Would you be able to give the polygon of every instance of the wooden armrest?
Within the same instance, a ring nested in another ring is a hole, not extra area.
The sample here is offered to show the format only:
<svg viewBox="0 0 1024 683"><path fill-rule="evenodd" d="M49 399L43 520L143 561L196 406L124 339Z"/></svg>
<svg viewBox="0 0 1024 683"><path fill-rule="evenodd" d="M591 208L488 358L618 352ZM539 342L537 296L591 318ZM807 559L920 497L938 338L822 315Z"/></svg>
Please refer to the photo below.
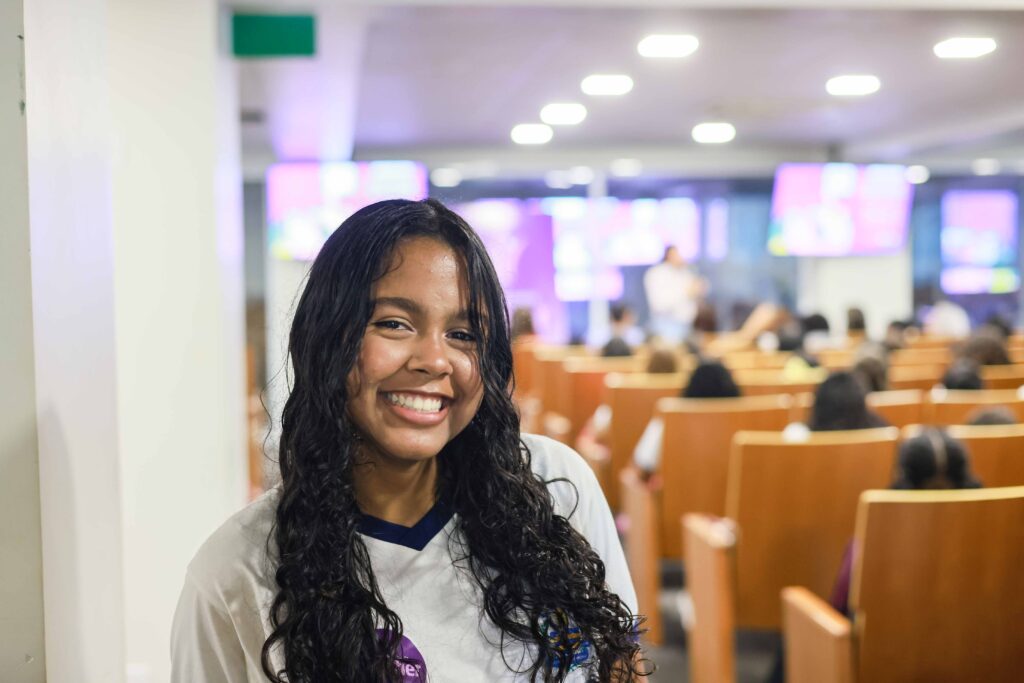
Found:
<svg viewBox="0 0 1024 683"><path fill-rule="evenodd" d="M803 587L789 587L782 590L784 639L785 643L786 683L853 683L851 632L851 623L825 601Z"/></svg>
<svg viewBox="0 0 1024 683"><path fill-rule="evenodd" d="M620 498L623 513L627 518L624 535L626 557L637 594L640 613L646 617L644 638L649 644L660 645L663 641L663 627L659 607L660 577L660 553L657 491L652 490L635 468L627 467L620 472Z"/></svg>
<svg viewBox="0 0 1024 683"><path fill-rule="evenodd" d="M683 516L683 543L687 586L692 606L690 622L684 624L688 632L688 646L690 657L691 679L694 683L713 683L736 680L735 661L735 562L734 550L737 536L735 523L728 519L696 514L688 514Z"/></svg>

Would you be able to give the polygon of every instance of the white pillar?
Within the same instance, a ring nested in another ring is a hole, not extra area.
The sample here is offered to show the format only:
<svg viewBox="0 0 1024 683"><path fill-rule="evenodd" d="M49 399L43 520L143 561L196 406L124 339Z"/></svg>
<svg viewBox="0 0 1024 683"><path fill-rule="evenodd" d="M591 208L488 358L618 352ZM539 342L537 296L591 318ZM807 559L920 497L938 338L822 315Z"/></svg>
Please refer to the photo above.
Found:
<svg viewBox="0 0 1024 683"><path fill-rule="evenodd" d="M0 3L0 26L5 27L0 40L0 214L5 222L0 232L0 293L0 387L0 499L5 503L0 525L0 604L5 605L0 620L0 673L26 683L45 682L42 557L32 312L26 123L22 106L24 102L23 0L5 0Z"/></svg>
<svg viewBox="0 0 1024 683"><path fill-rule="evenodd" d="M234 64L220 35L216 0L109 0L110 91L115 154L112 167L120 440L124 514L126 643L129 683L167 680L170 623L186 564L205 537L246 500L243 262L237 92Z"/></svg>
<svg viewBox="0 0 1024 683"><path fill-rule="evenodd" d="M171 617L187 563L203 539L245 501L245 406L239 142L234 64L217 32L222 25L216 0L35 0L26 7L28 146L44 582L47 680L53 683L161 682L169 678L168 647Z"/></svg>
<svg viewBox="0 0 1024 683"><path fill-rule="evenodd" d="M110 116L107 104L106 5L103 0L35 0L25 5L26 101L28 140L32 289L42 524L47 680L51 683L124 681L124 620L119 445L116 382L113 237L110 201Z"/></svg>

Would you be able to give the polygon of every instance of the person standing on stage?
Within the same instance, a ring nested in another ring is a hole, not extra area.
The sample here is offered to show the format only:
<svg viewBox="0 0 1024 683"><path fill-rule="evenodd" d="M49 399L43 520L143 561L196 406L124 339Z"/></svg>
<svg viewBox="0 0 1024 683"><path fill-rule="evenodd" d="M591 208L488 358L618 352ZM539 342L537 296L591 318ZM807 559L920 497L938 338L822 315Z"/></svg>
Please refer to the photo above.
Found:
<svg viewBox="0 0 1024 683"><path fill-rule="evenodd" d="M688 267L677 247L671 244L666 248L664 256L661 262L651 267L644 275L644 285L650 313L650 331L670 343L680 343L690 334L696 314L699 300L706 288L706 283Z"/></svg>

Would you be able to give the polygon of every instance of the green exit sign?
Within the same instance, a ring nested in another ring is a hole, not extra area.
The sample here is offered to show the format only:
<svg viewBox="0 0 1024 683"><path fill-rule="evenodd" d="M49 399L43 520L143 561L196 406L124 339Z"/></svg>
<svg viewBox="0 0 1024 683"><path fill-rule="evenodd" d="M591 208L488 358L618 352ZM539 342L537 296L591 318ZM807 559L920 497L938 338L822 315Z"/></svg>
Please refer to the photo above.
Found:
<svg viewBox="0 0 1024 683"><path fill-rule="evenodd" d="M234 56L242 58L294 57L313 57L316 52L316 26L315 17L311 15L247 14L237 13L232 16L232 35Z"/></svg>

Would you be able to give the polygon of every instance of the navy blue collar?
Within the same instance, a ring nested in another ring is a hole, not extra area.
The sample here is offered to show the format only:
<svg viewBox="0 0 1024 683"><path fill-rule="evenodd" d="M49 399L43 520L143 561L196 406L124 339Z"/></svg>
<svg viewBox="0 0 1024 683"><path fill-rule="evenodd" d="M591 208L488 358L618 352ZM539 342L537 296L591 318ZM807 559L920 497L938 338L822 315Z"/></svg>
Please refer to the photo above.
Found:
<svg viewBox="0 0 1024 683"><path fill-rule="evenodd" d="M414 526L408 527L397 524L363 513L359 522L358 529L360 533L375 539L420 551L445 527L452 517L455 511L442 501L438 501Z"/></svg>

